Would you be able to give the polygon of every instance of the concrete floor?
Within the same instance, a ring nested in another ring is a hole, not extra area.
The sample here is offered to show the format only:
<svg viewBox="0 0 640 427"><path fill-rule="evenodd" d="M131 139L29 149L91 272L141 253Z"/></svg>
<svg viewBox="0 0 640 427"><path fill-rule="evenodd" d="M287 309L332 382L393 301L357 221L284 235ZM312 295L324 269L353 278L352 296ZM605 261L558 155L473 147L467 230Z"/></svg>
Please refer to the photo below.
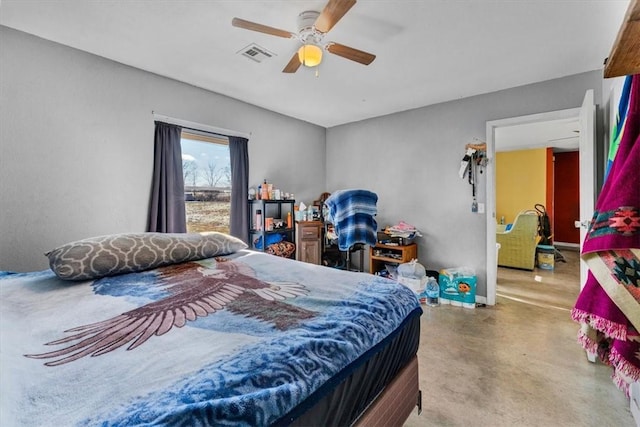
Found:
<svg viewBox="0 0 640 427"><path fill-rule="evenodd" d="M612 383L610 367L589 362L576 339L578 324L571 320L570 311L579 292L578 252L562 249L567 263L557 262L553 271L537 269L531 272L499 268L497 305L491 307L468 309L450 306L424 307L419 355L423 410L420 416L414 410L404 427L425 426L635 426L627 397Z"/></svg>

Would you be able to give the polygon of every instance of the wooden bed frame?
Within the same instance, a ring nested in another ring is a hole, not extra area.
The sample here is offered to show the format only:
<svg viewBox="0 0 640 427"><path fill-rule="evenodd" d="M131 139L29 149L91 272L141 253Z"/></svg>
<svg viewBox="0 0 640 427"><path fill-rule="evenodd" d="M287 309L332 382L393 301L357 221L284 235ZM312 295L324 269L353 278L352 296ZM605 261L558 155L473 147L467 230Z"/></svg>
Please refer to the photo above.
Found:
<svg viewBox="0 0 640 427"><path fill-rule="evenodd" d="M390 384L386 387L369 407L358 419L353 425L357 427L381 427L402 426L417 405L419 414L421 411L421 391L419 390L418 373L418 363L416 355L398 374Z"/></svg>

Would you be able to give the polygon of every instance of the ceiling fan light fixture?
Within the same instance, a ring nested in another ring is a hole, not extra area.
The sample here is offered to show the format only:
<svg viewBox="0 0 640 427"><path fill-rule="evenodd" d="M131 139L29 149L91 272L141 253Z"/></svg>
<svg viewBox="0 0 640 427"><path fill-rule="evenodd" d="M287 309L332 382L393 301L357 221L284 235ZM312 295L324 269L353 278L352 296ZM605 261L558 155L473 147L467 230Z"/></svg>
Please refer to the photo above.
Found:
<svg viewBox="0 0 640 427"><path fill-rule="evenodd" d="M316 75L318 75L318 67L322 60L323 49L332 54L367 66L377 57L373 54L334 42L327 43L323 41L325 36L343 17L355 4L357 0L326 0L327 2L321 12L309 10L300 13L297 20L298 32L296 33L234 17L231 22L233 26L239 28L288 39L296 39L299 43L299 49L293 52L286 66L282 69L283 73L295 73L303 65L307 67L316 67Z"/></svg>
<svg viewBox="0 0 640 427"><path fill-rule="evenodd" d="M322 59L322 50L319 46L312 44L305 44L299 48L298 52L298 56L300 63L308 67L314 67L319 65Z"/></svg>

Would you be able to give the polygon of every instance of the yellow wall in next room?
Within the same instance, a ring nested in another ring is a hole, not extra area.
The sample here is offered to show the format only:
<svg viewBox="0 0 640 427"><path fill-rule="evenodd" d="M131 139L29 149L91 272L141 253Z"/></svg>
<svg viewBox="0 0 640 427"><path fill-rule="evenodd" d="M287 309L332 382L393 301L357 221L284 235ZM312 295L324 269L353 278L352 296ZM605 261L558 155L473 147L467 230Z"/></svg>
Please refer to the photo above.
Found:
<svg viewBox="0 0 640 427"><path fill-rule="evenodd" d="M533 210L536 204L546 204L546 148L501 152L496 153L496 218L498 223L503 215L506 223L512 223L518 213L523 210Z"/></svg>

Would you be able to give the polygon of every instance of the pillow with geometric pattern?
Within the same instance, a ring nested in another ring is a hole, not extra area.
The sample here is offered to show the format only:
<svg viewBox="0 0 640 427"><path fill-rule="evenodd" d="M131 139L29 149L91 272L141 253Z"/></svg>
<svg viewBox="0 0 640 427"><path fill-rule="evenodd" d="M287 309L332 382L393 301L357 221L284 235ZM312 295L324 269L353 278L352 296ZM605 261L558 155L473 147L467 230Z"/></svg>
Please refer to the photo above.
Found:
<svg viewBox="0 0 640 427"><path fill-rule="evenodd" d="M66 280L84 280L146 270L161 266L229 254L248 247L245 243L237 238L220 232L194 233L162 233L148 232L146 233L128 233L100 236L68 243L44 254L48 257L51 270L60 278Z"/></svg>

